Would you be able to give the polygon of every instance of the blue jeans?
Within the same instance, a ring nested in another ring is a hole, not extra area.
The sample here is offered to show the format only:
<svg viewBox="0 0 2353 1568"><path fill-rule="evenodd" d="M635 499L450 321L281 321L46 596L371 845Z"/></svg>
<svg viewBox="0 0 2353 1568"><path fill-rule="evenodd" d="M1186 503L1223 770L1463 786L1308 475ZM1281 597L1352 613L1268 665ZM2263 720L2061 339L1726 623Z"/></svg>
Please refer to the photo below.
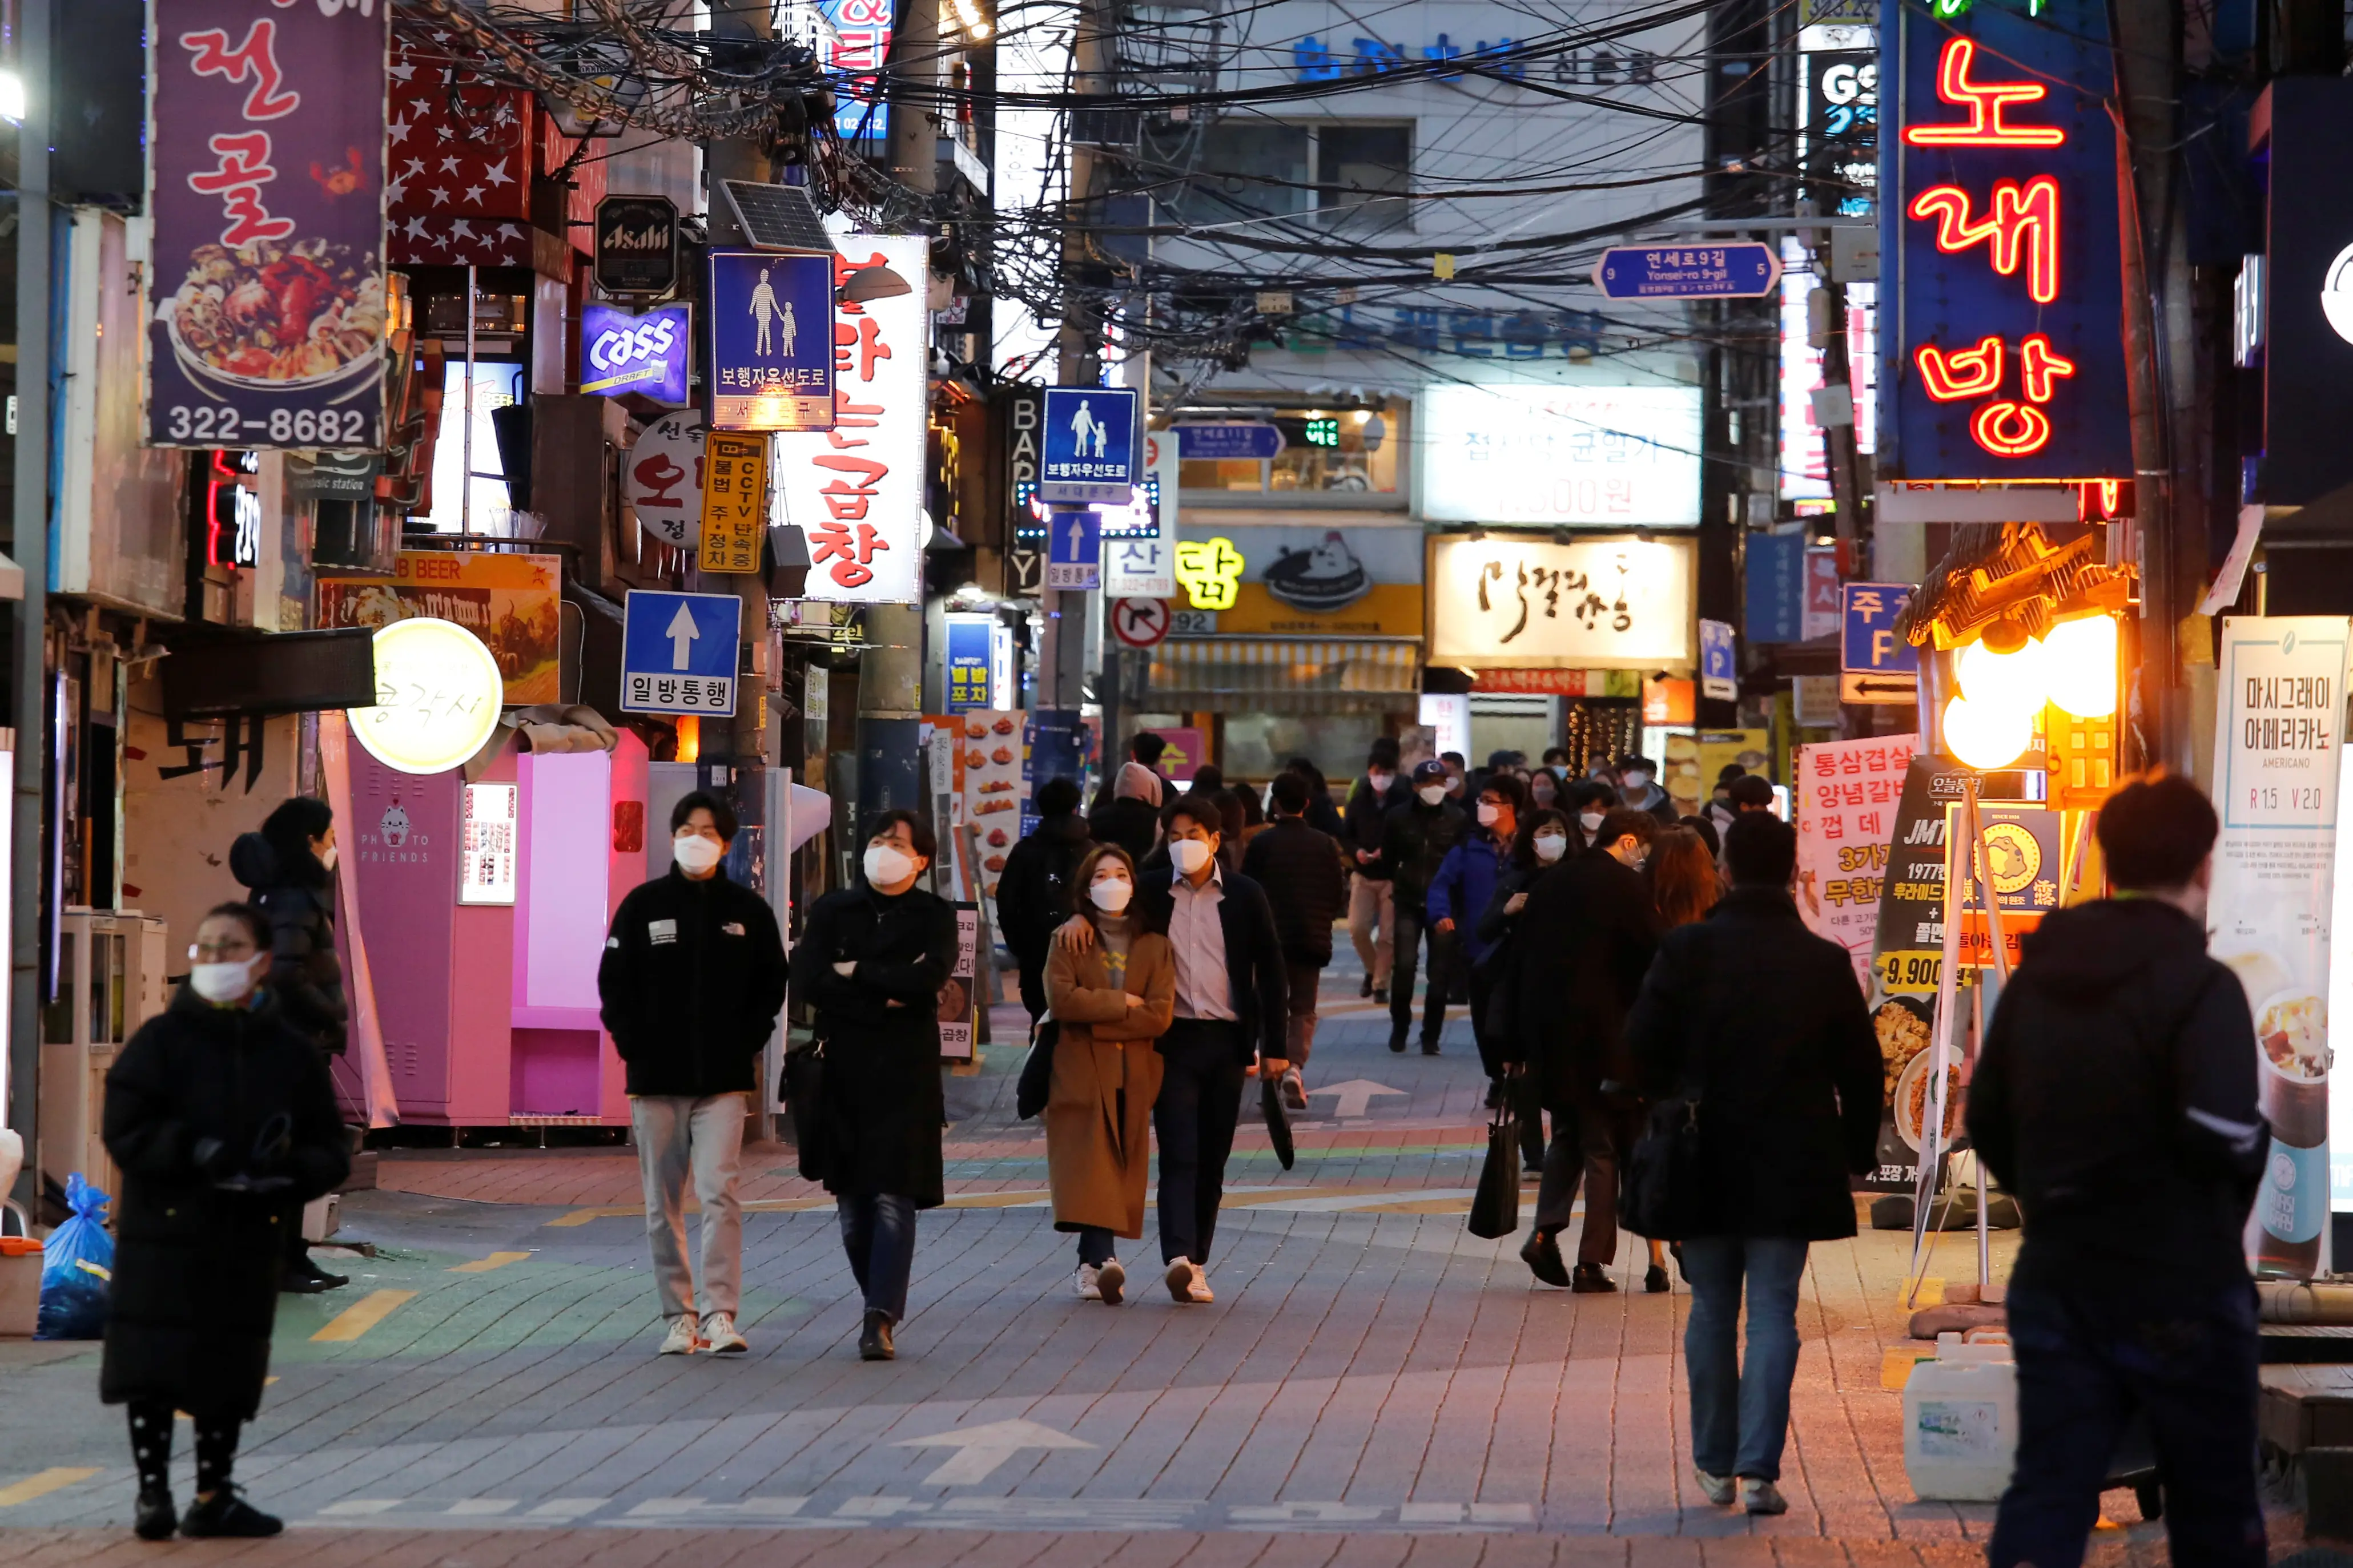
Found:
<svg viewBox="0 0 2353 1568"><path fill-rule="evenodd" d="M1790 1392L1800 1348L1794 1316L1810 1247L1806 1240L1786 1237L1712 1237L1684 1240L1681 1263L1694 1292L1684 1342L1691 1395L1694 1464L1706 1473L1778 1480L1788 1431ZM1747 1301L1746 1364L1738 1364L1736 1334L1746 1276Z"/></svg>
<svg viewBox="0 0 2353 1568"><path fill-rule="evenodd" d="M2018 1366L2020 1440L2012 1482L2001 1500L1988 1555L1991 1568L2078 1568L2097 1515L2101 1486L2131 1415L2144 1415L2156 1449L2172 1562L2211 1568L2261 1568L2267 1557L2257 1478L2258 1331L2254 1291L2244 1279L2200 1292L2143 1279L2127 1285L2010 1284L2007 1312Z"/></svg>
<svg viewBox="0 0 2353 1568"><path fill-rule="evenodd" d="M892 1194L842 1195L836 1197L845 1251L868 1310L883 1310L894 1325L904 1320L915 1237L916 1210L911 1199Z"/></svg>

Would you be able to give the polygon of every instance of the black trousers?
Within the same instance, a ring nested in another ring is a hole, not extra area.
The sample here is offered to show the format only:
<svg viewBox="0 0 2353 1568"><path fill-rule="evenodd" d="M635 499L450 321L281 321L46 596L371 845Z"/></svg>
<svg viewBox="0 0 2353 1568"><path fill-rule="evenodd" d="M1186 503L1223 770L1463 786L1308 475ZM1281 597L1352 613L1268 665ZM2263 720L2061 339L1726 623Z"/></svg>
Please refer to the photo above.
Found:
<svg viewBox="0 0 2353 1568"><path fill-rule="evenodd" d="M1045 964L1041 960L1036 966L1022 963L1018 969L1018 988L1021 1000L1034 1025L1049 1010L1044 977Z"/></svg>
<svg viewBox="0 0 2353 1568"><path fill-rule="evenodd" d="M1567 1227L1581 1178L1586 1188L1587 1214L1576 1260L1604 1267L1613 1261L1618 1249L1617 1195L1619 1162L1640 1137L1643 1118L1639 1105L1630 1102L1581 1105L1572 1116L1555 1116L1553 1136L1545 1154L1534 1220L1535 1228L1557 1235Z"/></svg>
<svg viewBox="0 0 2353 1568"><path fill-rule="evenodd" d="M1233 1023L1177 1019L1158 1042L1164 1078L1152 1114L1159 1157L1158 1218L1164 1263L1186 1258L1199 1265L1208 1264L1222 1194L1224 1169L1233 1144L1245 1079L1240 1030Z"/></svg>
<svg viewBox="0 0 2353 1568"><path fill-rule="evenodd" d="M1439 1040L1446 1016L1448 990L1451 986L1456 932L1440 932L1429 927L1423 908L1399 895L1395 903L1395 942L1390 986L1390 1006L1393 1032L1403 1031L1411 1026L1413 988L1419 952L1426 931L1430 952L1429 973L1420 1038L1424 1046L1434 1046Z"/></svg>

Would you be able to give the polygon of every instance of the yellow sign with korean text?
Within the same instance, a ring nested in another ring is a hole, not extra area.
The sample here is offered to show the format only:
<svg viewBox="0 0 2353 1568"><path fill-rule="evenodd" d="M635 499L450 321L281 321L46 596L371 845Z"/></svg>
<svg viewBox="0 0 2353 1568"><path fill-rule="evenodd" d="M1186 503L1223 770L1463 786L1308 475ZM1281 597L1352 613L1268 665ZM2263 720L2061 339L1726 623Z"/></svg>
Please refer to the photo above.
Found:
<svg viewBox="0 0 2353 1568"><path fill-rule="evenodd" d="M759 570L768 511L769 447L766 435L711 431L705 435L704 479L699 565L703 573L751 574Z"/></svg>

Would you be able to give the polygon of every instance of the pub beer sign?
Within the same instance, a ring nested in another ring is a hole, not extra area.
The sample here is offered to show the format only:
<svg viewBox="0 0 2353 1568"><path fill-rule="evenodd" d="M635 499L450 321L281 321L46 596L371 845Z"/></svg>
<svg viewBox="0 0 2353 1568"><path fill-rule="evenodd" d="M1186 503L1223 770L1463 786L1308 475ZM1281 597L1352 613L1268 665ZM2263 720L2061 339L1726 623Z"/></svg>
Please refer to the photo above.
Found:
<svg viewBox="0 0 2353 1568"><path fill-rule="evenodd" d="M670 293L676 287L679 219L676 205L666 197L617 195L600 200L596 212L594 276L597 287L607 294L659 296Z"/></svg>
<svg viewBox="0 0 2353 1568"><path fill-rule="evenodd" d="M2123 346L2115 132L2105 104L2115 81L2104 0L1982 0L1951 17L1940 7L1886 6L1883 12L1882 82L1894 81L1899 131L1881 141L1882 247L1891 261L1894 310L1883 313L1881 386L1894 406L1883 411L1878 463L1883 477L1908 479L2037 480L2106 478L2131 472Z"/></svg>

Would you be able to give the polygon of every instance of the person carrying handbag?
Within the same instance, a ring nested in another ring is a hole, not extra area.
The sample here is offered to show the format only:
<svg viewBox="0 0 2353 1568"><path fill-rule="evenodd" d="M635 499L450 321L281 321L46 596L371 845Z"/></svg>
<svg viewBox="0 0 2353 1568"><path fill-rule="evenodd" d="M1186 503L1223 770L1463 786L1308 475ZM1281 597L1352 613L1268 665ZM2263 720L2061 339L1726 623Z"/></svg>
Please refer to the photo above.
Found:
<svg viewBox="0 0 2353 1568"><path fill-rule="evenodd" d="M1789 892L1798 844L1793 828L1767 813L1736 819L1724 846L1733 887L1705 919L1666 933L1627 1021L1626 1041L1645 1090L1657 1100L1695 1102L1694 1136L1679 1140L1672 1185L1683 1199L1663 1239L1678 1240L1694 1299L1685 1333L1695 1479L1707 1500L1764 1515L1787 1511L1778 1484L1799 1344L1794 1317L1810 1243L1857 1233L1848 1176L1874 1168L1883 1066L1862 996L1843 948L1806 930ZM1667 1130L1654 1127L1632 1162L1643 1180L1651 1179ZM1747 1364L1738 1366L1735 1341L1745 1282L1747 1310Z"/></svg>

